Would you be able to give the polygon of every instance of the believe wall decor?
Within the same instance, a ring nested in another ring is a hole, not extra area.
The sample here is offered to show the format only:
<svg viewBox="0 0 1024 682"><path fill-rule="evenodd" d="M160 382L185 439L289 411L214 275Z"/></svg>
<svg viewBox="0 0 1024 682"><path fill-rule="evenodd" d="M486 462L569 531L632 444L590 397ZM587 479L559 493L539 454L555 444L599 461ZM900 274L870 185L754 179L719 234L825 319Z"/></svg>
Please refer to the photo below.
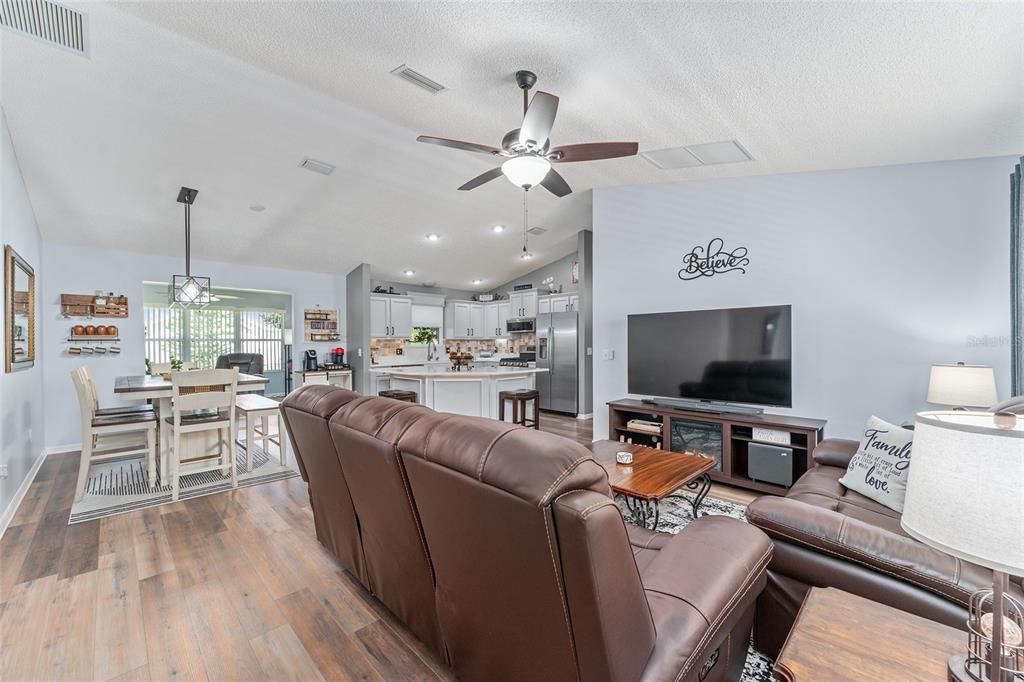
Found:
<svg viewBox="0 0 1024 682"><path fill-rule="evenodd" d="M682 280L687 281L737 271L742 274L746 273L745 266L749 265L748 251L746 247L737 247L730 251L725 250L722 238L713 238L706 247L697 245L687 254L683 257L684 267L678 271L678 277Z"/></svg>

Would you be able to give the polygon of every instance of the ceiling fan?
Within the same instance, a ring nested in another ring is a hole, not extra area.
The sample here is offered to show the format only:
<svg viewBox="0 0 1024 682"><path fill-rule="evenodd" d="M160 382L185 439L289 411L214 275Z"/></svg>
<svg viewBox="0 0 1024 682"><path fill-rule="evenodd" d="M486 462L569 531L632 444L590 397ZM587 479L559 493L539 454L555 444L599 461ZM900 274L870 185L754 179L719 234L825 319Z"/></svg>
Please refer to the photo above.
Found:
<svg viewBox="0 0 1024 682"><path fill-rule="evenodd" d="M573 191L562 176L552 167L553 163L580 162L637 155L638 142L605 142L568 145L551 148L549 135L555 119L559 98L539 90L530 102L529 91L537 81L536 73L522 70L515 73L516 82L523 92L524 117L520 128L505 133L499 148L481 144L431 136L419 136L416 141L478 153L486 154L505 159L501 165L474 178L457 189L464 191L474 189L504 174L515 185L526 190L539 184L560 198Z"/></svg>

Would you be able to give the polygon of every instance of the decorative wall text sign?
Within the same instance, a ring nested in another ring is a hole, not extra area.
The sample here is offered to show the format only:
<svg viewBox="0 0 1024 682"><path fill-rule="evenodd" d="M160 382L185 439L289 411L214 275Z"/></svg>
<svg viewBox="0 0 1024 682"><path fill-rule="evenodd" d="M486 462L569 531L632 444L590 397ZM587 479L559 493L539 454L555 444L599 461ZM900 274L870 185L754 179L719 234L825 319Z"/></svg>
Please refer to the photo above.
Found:
<svg viewBox="0 0 1024 682"><path fill-rule="evenodd" d="M746 247L738 247L729 252L724 249L724 241L720 238L713 238L706 247L702 246L696 246L687 254L683 258L684 267L678 271L678 276L681 280L688 281L734 271L738 271L744 275L746 271L745 266L749 265L748 251Z"/></svg>

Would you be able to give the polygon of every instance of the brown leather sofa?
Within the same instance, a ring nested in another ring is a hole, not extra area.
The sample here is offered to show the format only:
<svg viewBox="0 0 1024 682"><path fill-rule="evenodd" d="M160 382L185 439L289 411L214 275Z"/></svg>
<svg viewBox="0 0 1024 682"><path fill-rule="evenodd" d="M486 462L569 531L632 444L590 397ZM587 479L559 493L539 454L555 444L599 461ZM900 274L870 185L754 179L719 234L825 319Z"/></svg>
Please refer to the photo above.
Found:
<svg viewBox="0 0 1024 682"><path fill-rule="evenodd" d="M289 394L281 409L309 490L319 539L361 583L447 661L463 680L723 681L740 678L757 599L772 550L770 539L754 527L726 517L704 517L674 537L627 526L610 496L606 473L586 449L564 438L492 420L437 413L422 406L321 386L308 386Z"/></svg>
<svg viewBox="0 0 1024 682"><path fill-rule="evenodd" d="M857 440L825 439L813 451L814 466L796 481L785 497L760 497L747 507L747 520L770 535L776 548L769 568L767 586L758 601L754 644L764 654L775 657L786 638L807 591L813 586L838 588L959 629L966 629L967 605L971 592L991 587L992 571L940 552L910 537L900 526L900 514L856 492L846 489L839 481L858 447ZM1011 590L1021 594L1020 583L1011 584Z"/></svg>

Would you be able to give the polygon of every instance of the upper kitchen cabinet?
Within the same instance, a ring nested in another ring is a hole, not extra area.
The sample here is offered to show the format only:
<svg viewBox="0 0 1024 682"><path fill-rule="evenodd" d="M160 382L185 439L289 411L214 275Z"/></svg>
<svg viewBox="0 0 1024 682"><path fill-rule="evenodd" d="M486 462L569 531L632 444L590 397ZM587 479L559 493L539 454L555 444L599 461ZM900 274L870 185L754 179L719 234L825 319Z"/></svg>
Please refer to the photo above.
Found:
<svg viewBox="0 0 1024 682"><path fill-rule="evenodd" d="M370 295L370 332L372 338L409 338L412 331L412 298L407 296L385 295Z"/></svg>
<svg viewBox="0 0 1024 682"><path fill-rule="evenodd" d="M527 290L523 291L509 292L510 316L511 319L524 318L535 318L538 312L538 294L537 290Z"/></svg>
<svg viewBox="0 0 1024 682"><path fill-rule="evenodd" d="M539 297L538 306L538 313L542 314L547 313L569 312L578 311L579 296L575 294L554 294Z"/></svg>

